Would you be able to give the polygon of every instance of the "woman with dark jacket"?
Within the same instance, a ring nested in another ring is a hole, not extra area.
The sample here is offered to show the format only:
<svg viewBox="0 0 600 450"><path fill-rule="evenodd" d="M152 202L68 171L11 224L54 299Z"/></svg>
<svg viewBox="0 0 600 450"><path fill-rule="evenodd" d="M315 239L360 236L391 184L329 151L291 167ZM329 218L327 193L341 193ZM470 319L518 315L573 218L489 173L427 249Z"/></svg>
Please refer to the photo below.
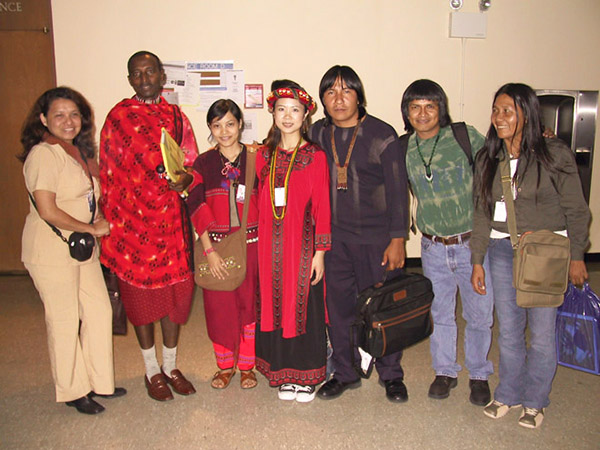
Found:
<svg viewBox="0 0 600 450"><path fill-rule="evenodd" d="M512 408L523 406L518 425L535 429L542 423L556 369L555 330L556 307L521 308L516 302L516 292L513 286L513 250L509 235L499 167L501 162L509 157L517 230L518 234L545 229L567 236L570 240L571 256L569 279L575 284L582 284L588 276L583 258L588 239L589 210L583 196L574 156L571 150L559 140L543 139L539 102L534 92L528 85L511 83L501 87L495 95L490 126L484 147L476 156L474 180L474 219L471 246L473 269L471 281L475 291L480 294L486 293L483 259L487 251L489 256L494 302L499 325L499 384L494 393L494 398L483 410L487 416L496 419L503 417ZM529 327L529 348L525 339L525 328Z"/></svg>

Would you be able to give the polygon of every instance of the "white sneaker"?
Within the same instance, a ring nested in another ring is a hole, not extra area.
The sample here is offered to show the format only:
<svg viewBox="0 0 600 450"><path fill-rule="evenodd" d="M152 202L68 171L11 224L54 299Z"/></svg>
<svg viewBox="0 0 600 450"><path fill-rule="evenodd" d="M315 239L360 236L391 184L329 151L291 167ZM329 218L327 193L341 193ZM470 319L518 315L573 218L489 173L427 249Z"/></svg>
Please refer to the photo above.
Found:
<svg viewBox="0 0 600 450"><path fill-rule="evenodd" d="M518 422L520 426L533 429L538 427L542 424L544 416L544 408L539 409L524 407Z"/></svg>
<svg viewBox="0 0 600 450"><path fill-rule="evenodd" d="M295 400L297 396L296 392L299 386L292 384L284 384L279 387L278 396L279 400Z"/></svg>
<svg viewBox="0 0 600 450"><path fill-rule="evenodd" d="M296 402L307 403L311 401L315 398L316 392L315 386L304 386L296 385Z"/></svg>
<svg viewBox="0 0 600 450"><path fill-rule="evenodd" d="M510 406L506 404L500 402L496 400L492 400L484 409L483 411L485 415L493 419L498 419L504 417L508 413L510 409L516 408L522 405L514 405Z"/></svg>

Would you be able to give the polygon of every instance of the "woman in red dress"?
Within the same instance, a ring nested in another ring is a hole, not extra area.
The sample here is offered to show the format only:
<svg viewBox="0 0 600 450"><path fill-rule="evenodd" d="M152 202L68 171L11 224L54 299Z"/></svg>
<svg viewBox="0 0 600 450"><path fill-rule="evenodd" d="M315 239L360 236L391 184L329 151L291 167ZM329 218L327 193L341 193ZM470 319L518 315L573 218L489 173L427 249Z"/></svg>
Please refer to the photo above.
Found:
<svg viewBox="0 0 600 450"><path fill-rule="evenodd" d="M325 152L307 139L309 116L315 105L311 97L298 84L286 80L266 98L273 115L273 125L263 147L257 157L257 171L259 178L259 272L261 299L257 318L256 351L257 369L266 376L271 386L279 386L279 399L309 402L315 397L315 386L325 380L326 366L325 306L322 280L324 273L324 253L331 247L330 225L329 176Z"/></svg>
<svg viewBox="0 0 600 450"><path fill-rule="evenodd" d="M223 279L227 274L222 257L213 247L213 242L219 241L225 236L239 229L243 212L245 196L253 193L248 214L247 237L247 271L245 281L235 291L214 291L203 288L203 297L208 333L213 345L219 370L212 379L211 387L222 390L228 386L237 366L241 373L240 383L243 389L253 388L258 384L253 370L255 361L254 347L255 311L258 295L258 267L257 252L258 230L257 190L255 186L247 187L245 179L247 149L239 141L243 125L242 112L236 103L231 100L221 99L212 104L207 113L207 122L213 139L217 145L199 156L193 164L195 181L187 202L189 212L206 254L212 276Z"/></svg>

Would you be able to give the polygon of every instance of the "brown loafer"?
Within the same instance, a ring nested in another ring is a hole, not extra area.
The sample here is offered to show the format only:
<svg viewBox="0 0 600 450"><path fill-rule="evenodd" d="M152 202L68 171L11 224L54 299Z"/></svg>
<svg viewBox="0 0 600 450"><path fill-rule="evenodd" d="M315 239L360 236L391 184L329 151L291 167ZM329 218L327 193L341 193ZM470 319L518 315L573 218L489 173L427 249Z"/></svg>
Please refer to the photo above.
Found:
<svg viewBox="0 0 600 450"><path fill-rule="evenodd" d="M146 375L145 378L145 382L148 394L152 398L158 401L164 401L173 400L173 396L171 391L167 384L167 381L161 372L153 376L149 381Z"/></svg>
<svg viewBox="0 0 600 450"><path fill-rule="evenodd" d="M172 370L170 376L165 373L161 368L162 373L167 383L171 385L174 391L180 395L187 395L194 394L196 391L194 387L183 375L178 369Z"/></svg>

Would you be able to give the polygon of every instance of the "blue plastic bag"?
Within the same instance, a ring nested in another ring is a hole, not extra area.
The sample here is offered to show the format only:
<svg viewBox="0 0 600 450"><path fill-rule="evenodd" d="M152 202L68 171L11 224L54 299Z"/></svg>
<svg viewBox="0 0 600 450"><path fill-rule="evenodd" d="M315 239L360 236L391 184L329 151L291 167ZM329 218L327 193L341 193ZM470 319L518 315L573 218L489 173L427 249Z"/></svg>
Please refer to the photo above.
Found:
<svg viewBox="0 0 600 450"><path fill-rule="evenodd" d="M579 289L570 283L565 294L564 303L558 308L556 324L556 340L558 363L565 366L600 375L600 299L592 290L588 283L584 284L583 289Z"/></svg>

